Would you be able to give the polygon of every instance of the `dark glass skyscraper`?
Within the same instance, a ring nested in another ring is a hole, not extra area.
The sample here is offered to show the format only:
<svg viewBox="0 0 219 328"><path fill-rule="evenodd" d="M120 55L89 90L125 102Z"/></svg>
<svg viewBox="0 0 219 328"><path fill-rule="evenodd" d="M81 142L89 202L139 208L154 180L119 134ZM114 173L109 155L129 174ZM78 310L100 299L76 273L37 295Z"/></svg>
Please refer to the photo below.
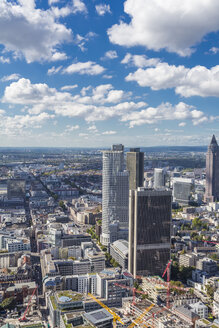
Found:
<svg viewBox="0 0 219 328"><path fill-rule="evenodd" d="M219 147L216 140L215 136L213 135L210 145L208 146L208 150L206 156L206 181L205 200L206 202L210 202L217 201L219 200Z"/></svg>
<svg viewBox="0 0 219 328"><path fill-rule="evenodd" d="M150 189L138 188L138 190L130 190L129 199L129 261L128 269L136 278L136 275L162 275L168 262L170 259L171 225L171 212L172 196L171 191L151 190Z"/></svg>
<svg viewBox="0 0 219 328"><path fill-rule="evenodd" d="M131 148L129 153L128 151L127 154L126 161L127 165L127 169L129 172L129 189L137 189L138 187L142 187L144 182L144 153L140 152L140 148Z"/></svg>

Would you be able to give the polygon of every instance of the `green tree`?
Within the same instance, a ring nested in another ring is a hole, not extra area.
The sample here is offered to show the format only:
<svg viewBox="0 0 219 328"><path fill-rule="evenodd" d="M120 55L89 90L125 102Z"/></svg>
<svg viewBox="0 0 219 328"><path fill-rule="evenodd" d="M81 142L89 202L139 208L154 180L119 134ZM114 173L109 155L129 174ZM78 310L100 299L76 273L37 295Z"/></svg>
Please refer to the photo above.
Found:
<svg viewBox="0 0 219 328"><path fill-rule="evenodd" d="M211 254L210 257L212 260L217 261L218 261L218 256L215 252L214 254Z"/></svg>
<svg viewBox="0 0 219 328"><path fill-rule="evenodd" d="M73 260L74 260L75 262L76 258L71 256L72 257L67 258Z"/></svg>
<svg viewBox="0 0 219 328"><path fill-rule="evenodd" d="M200 219L197 217L193 219L192 224L193 228L195 228L199 230L200 230L201 226L202 228L202 223Z"/></svg>
<svg viewBox="0 0 219 328"><path fill-rule="evenodd" d="M54 193L53 192L52 196L56 202L58 199L58 195Z"/></svg>
<svg viewBox="0 0 219 328"><path fill-rule="evenodd" d="M59 202L59 207L60 207L64 210L66 210L66 207L63 201L61 199Z"/></svg>
<svg viewBox="0 0 219 328"><path fill-rule="evenodd" d="M138 289L139 288L139 284L137 280L135 280L133 286L134 284L134 288Z"/></svg>
<svg viewBox="0 0 219 328"><path fill-rule="evenodd" d="M114 265L113 263L114 267L120 267L119 263L115 261L114 260Z"/></svg>
<svg viewBox="0 0 219 328"><path fill-rule="evenodd" d="M180 266L179 269L179 274L180 278L179 280L185 283L187 282L187 279L191 279L192 275L192 271L194 270L194 267L190 267Z"/></svg>
<svg viewBox="0 0 219 328"><path fill-rule="evenodd" d="M8 297L10 298L5 298L0 305L1 308L6 309L10 309L14 308L16 304L15 303L15 298L13 297Z"/></svg>
<svg viewBox="0 0 219 328"><path fill-rule="evenodd" d="M207 294L210 298L213 298L214 294L214 290L215 291L213 286L209 284L205 286Z"/></svg>

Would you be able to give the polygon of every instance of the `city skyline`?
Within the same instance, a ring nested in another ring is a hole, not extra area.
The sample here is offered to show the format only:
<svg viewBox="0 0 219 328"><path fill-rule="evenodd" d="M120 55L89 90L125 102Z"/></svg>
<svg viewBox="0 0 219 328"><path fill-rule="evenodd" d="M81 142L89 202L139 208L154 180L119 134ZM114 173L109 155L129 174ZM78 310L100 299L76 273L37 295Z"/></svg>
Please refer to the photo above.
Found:
<svg viewBox="0 0 219 328"><path fill-rule="evenodd" d="M115 143L122 143L131 147L167 145L208 145L213 132L217 138L218 128L218 101L219 91L218 62L219 46L217 41L219 28L219 5L216 0L204 1L189 1L171 0L166 3L160 0L156 1L143 0L109 1L68 0L28 1L18 0L14 2L3 0L0 6L0 147L52 147L107 147Z"/></svg>

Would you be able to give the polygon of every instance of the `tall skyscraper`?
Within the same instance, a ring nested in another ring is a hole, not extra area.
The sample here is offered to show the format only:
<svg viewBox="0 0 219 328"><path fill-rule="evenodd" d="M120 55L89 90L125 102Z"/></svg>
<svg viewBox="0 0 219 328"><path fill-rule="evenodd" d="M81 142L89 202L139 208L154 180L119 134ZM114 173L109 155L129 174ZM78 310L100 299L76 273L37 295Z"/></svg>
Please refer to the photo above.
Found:
<svg viewBox="0 0 219 328"><path fill-rule="evenodd" d="M154 171L154 188L156 189L161 188L165 186L165 176L164 169L160 168L155 168Z"/></svg>
<svg viewBox="0 0 219 328"><path fill-rule="evenodd" d="M144 182L144 153L140 152L140 148L131 148L129 153L128 151L127 154L126 161L127 165L127 169L129 172L129 189L137 189L138 187L142 187Z"/></svg>
<svg viewBox="0 0 219 328"><path fill-rule="evenodd" d="M185 178L173 178L173 201L179 203L179 205L188 205L191 199L192 193L193 191L194 193L194 187L195 187L193 179Z"/></svg>
<svg viewBox="0 0 219 328"><path fill-rule="evenodd" d="M137 275L162 275L163 272L170 258L171 236L171 210L172 196L171 191L146 189L142 188L138 188L138 190L130 190L129 195L129 255L128 266L129 272L133 274L135 278Z"/></svg>
<svg viewBox="0 0 219 328"><path fill-rule="evenodd" d="M102 183L102 231L101 240L102 244L107 245L111 242L113 242L116 240L115 233L110 233L116 229L112 227L112 221L119 221L119 227L128 229L128 204L129 198L128 193L129 189L128 185L129 181L129 173L124 170L124 145L113 145L111 150L103 151L103 160Z"/></svg>
<svg viewBox="0 0 219 328"><path fill-rule="evenodd" d="M208 202L218 201L219 199L219 147L216 140L215 136L213 135L210 145L208 146L208 150L206 156L206 178L205 197L205 201Z"/></svg>

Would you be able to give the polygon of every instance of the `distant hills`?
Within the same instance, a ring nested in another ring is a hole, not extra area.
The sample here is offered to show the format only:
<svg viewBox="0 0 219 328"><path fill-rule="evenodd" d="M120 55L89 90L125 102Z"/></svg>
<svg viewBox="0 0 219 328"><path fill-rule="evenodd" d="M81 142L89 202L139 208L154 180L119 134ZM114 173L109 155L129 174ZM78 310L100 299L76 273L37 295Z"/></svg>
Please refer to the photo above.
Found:
<svg viewBox="0 0 219 328"><path fill-rule="evenodd" d="M0 152L17 153L51 153L72 152L78 152L82 151L87 152L92 151L96 151L105 149L109 149L111 147L89 147L91 148L79 147L46 147L0 147ZM155 146L153 147L140 147L141 151L146 152L206 152L207 150L207 146ZM129 147L125 147L125 151L129 151Z"/></svg>

